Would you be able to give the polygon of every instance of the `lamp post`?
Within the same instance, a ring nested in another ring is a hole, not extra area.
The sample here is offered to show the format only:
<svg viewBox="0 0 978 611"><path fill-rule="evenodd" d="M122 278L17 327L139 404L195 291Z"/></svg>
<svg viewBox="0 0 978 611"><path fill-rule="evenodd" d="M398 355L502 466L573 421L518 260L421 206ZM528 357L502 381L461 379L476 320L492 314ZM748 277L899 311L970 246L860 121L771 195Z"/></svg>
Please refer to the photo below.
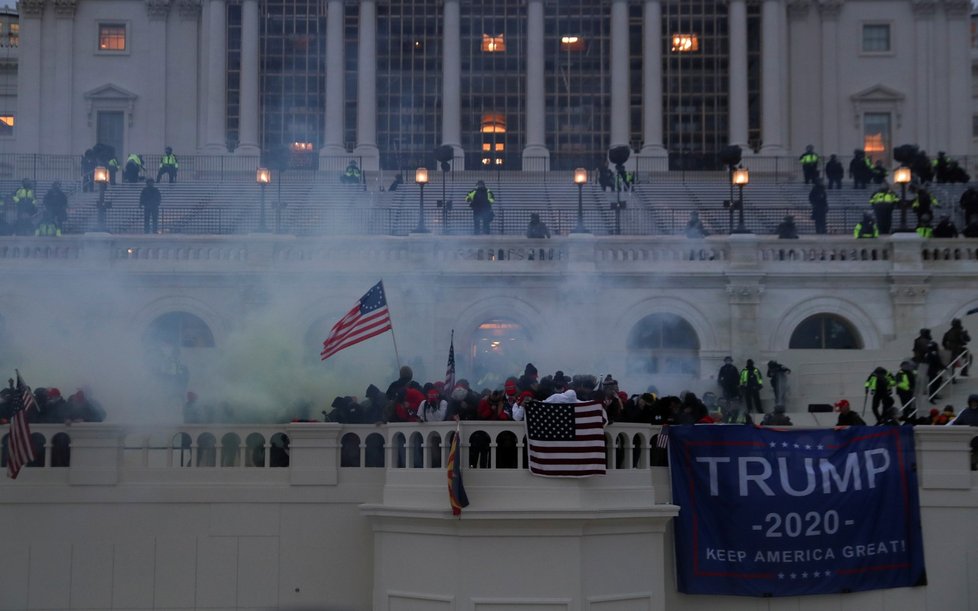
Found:
<svg viewBox="0 0 978 611"><path fill-rule="evenodd" d="M573 177L574 182L578 187L578 198L577 225L570 233L590 233L584 225L583 214L583 187L588 181L588 171L584 168L576 168Z"/></svg>
<svg viewBox="0 0 978 611"><path fill-rule="evenodd" d="M268 168L258 167L256 174L256 183L261 187L260 210L258 232L267 232L266 220L265 197L265 189L271 180L271 173Z"/></svg>
<svg viewBox="0 0 978 611"><path fill-rule="evenodd" d="M424 187L429 181L428 169L424 167L420 167L416 169L415 177L415 181L418 185L420 189L419 204L419 215L418 224L413 233L429 233L429 231L426 227L424 221Z"/></svg>
<svg viewBox="0 0 978 611"><path fill-rule="evenodd" d="M906 199L906 189L907 185L911 180L911 169L905 166L901 166L894 171L894 180L901 186L901 194L899 206L900 208L900 225L897 231L899 233L913 232L907 225L907 215L908 203Z"/></svg>
<svg viewBox="0 0 978 611"><path fill-rule="evenodd" d="M744 221L744 206L743 189L749 182L749 169L740 167L733 170L731 177L732 184L738 186L738 201L736 204L738 211L738 226L730 233L749 233Z"/></svg>
<svg viewBox="0 0 978 611"><path fill-rule="evenodd" d="M93 176L93 181L99 185L99 199L97 205L97 226L96 230L100 232L107 232L107 206L105 200L105 196L107 185L109 181L109 173L107 168L103 166L98 166L94 169Z"/></svg>

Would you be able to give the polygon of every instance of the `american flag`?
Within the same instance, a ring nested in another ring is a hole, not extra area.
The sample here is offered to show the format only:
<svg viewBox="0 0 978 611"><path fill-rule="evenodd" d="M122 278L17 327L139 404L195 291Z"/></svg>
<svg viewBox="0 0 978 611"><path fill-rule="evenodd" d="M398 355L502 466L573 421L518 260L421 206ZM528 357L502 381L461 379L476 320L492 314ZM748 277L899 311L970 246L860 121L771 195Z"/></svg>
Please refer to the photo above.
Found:
<svg viewBox="0 0 978 611"><path fill-rule="evenodd" d="M445 386L444 386L446 394L449 394L455 385L456 375L456 371L454 347L454 331L453 329L451 338L450 347L446 371Z"/></svg>
<svg viewBox="0 0 978 611"><path fill-rule="evenodd" d="M580 477L606 474L606 440L604 434L604 426L607 421L602 404L598 401L564 404L547 403L531 400L524 404L528 444L529 466L531 473L544 476Z"/></svg>
<svg viewBox="0 0 978 611"><path fill-rule="evenodd" d="M324 341L321 353L321 360L325 360L339 351L392 329L391 323L382 281L380 281L361 297L352 309L334 325L328 338Z"/></svg>
<svg viewBox="0 0 978 611"><path fill-rule="evenodd" d="M31 439L31 433L28 421L29 409L39 409L29 386L25 384L18 371L17 373L17 392L15 400L18 404L10 422L10 429L8 439L9 452L7 468L8 477L16 479L22 467L34 461L36 457Z"/></svg>
<svg viewBox="0 0 978 611"><path fill-rule="evenodd" d="M669 441L668 442L669 429L667 424L663 424L657 437L657 447L661 449L668 449Z"/></svg>

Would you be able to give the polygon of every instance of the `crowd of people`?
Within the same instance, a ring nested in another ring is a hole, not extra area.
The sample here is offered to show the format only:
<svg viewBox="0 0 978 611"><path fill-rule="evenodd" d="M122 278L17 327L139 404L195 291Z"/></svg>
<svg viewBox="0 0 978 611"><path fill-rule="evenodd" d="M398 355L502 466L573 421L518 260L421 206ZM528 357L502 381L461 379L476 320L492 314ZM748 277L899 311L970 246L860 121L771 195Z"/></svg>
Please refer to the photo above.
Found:
<svg viewBox="0 0 978 611"><path fill-rule="evenodd" d="M965 224L959 229L949 213L936 218L941 202L930 191L930 184L968 183L970 178L961 166L942 151L933 160L925 152L912 146L902 146L893 152L897 160L910 170L911 179L907 186L909 196L897 195L888 179L889 171L879 159L874 162L862 149L855 149L848 171L854 189L867 189L874 184L874 190L868 201L869 208L853 228L853 236L858 239L871 239L893 232L893 211L900 211L901 226L897 231L912 231L925 238L978 237L978 190L971 186L960 197L959 204ZM811 218L815 223L817 235L827 233L828 189L841 189L845 171L842 164L833 153L822 167L820 155L815 152L811 144L799 158L805 183L812 185L809 195ZM786 238L798 237L782 225L778 230L779 237ZM908 210L915 216L913 227L903 226ZM822 179L823 171L828 184L827 188Z"/></svg>
<svg viewBox="0 0 978 611"><path fill-rule="evenodd" d="M40 424L68 424L76 422L102 422L105 418L105 411L99 403L90 397L90 393L81 388L65 399L59 389L54 387L37 387L32 392L37 408L28 411L28 422ZM0 425L6 425L16 410L20 408L21 395L14 386L13 380L8 380L8 386L0 391Z"/></svg>

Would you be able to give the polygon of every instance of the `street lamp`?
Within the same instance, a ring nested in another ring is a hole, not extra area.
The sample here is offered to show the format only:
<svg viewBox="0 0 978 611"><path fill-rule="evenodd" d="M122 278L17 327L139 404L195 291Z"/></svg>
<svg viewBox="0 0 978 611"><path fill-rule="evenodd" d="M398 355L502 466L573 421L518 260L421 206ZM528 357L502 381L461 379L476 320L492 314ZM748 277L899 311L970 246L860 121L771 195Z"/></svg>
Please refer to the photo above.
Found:
<svg viewBox="0 0 978 611"><path fill-rule="evenodd" d="M591 233L584 227L583 214L583 187L588 181L588 170L585 168L577 168L574 171L573 181L578 187L578 200L577 223L576 227L570 233Z"/></svg>
<svg viewBox="0 0 978 611"><path fill-rule="evenodd" d="M424 187L429 181L428 169L424 167L420 167L416 169L415 177L415 181L418 185L420 189L419 206L419 217L418 224L413 233L429 233L429 231L426 227L424 221Z"/></svg>
<svg viewBox="0 0 978 611"><path fill-rule="evenodd" d="M897 231L899 233L913 232L907 225L907 215L908 203L906 199L906 189L907 185L911 180L911 169L905 166L901 166L894 171L894 179L896 183L900 184L901 190L901 196L899 205L901 213L900 216L900 226Z"/></svg>
<svg viewBox="0 0 978 611"><path fill-rule="evenodd" d="M738 201L736 205L739 215L738 226L730 233L749 233L744 221L744 206L743 189L749 182L749 171L747 168L739 167L734 169L731 175L732 184L738 187Z"/></svg>
<svg viewBox="0 0 978 611"><path fill-rule="evenodd" d="M271 180L271 173L268 168L258 167L256 174L256 183L261 187L260 210L258 232L267 232L265 202L265 189Z"/></svg>
<svg viewBox="0 0 978 611"><path fill-rule="evenodd" d="M105 200L105 194L109 179L109 173L107 168L103 166L98 166L94 169L93 176L93 181L99 185L99 199L97 205L97 231L102 232L107 232L107 206Z"/></svg>

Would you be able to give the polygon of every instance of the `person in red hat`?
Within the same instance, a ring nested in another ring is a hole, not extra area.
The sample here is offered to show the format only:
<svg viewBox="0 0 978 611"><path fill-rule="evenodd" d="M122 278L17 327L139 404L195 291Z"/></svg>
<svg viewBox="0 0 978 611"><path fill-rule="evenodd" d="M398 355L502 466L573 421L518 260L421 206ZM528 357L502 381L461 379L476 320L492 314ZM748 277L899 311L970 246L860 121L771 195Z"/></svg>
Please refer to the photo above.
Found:
<svg viewBox="0 0 978 611"><path fill-rule="evenodd" d="M836 426L865 426L866 424L859 414L851 410L848 400L843 399L833 404L839 413L838 420Z"/></svg>

